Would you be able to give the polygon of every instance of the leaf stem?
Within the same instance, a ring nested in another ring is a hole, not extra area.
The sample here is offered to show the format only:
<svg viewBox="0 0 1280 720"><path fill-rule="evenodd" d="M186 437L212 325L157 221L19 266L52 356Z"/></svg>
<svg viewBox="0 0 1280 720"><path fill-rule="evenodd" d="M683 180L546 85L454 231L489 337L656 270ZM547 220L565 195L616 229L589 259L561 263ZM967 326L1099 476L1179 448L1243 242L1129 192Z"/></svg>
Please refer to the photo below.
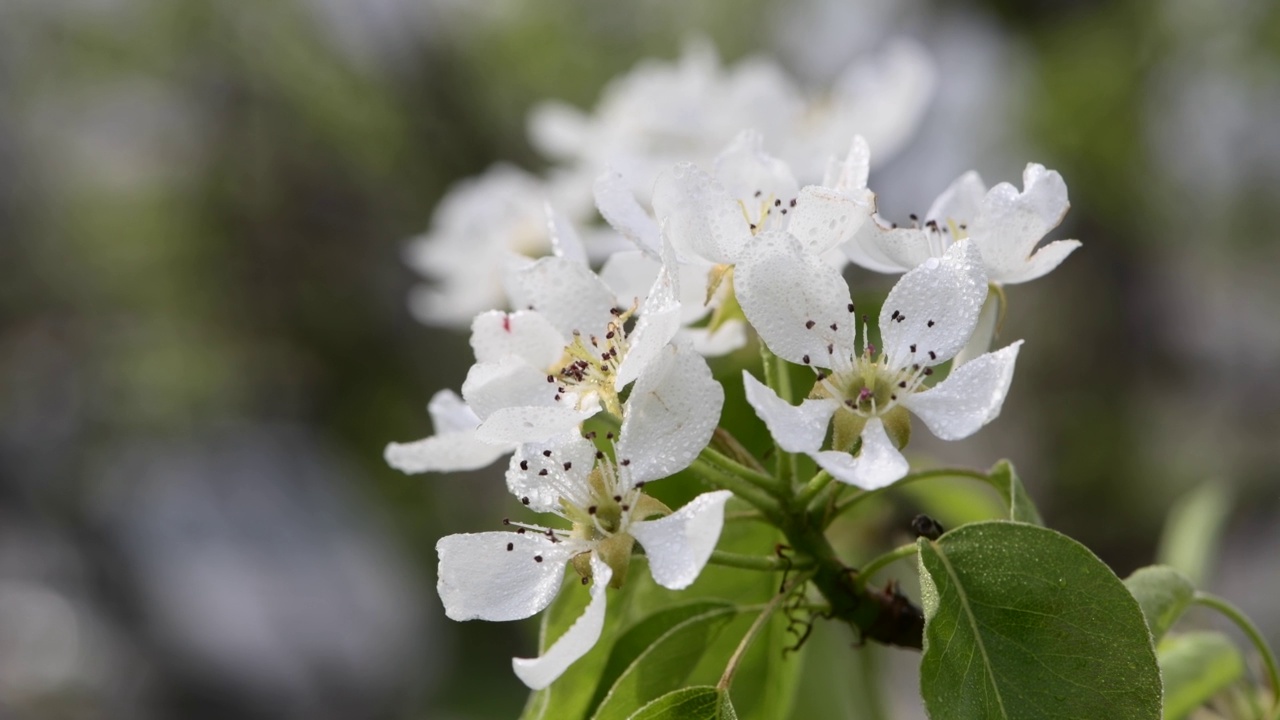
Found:
<svg viewBox="0 0 1280 720"><path fill-rule="evenodd" d="M820 492L830 484L834 478L825 470L821 470L814 475L796 496L792 506L798 510L802 510L808 506Z"/></svg>
<svg viewBox="0 0 1280 720"><path fill-rule="evenodd" d="M689 470L716 487L729 490L753 506L770 522L776 525L782 522L783 516L781 506L775 498L757 486L735 474L726 471L700 456L690 465Z"/></svg>
<svg viewBox="0 0 1280 720"><path fill-rule="evenodd" d="M859 568L858 574L854 581L857 587L865 587L871 577L888 565L896 561L916 554L918 549L916 543L911 543L896 548L871 560Z"/></svg>
<svg viewBox="0 0 1280 720"><path fill-rule="evenodd" d="M709 558L708 563L729 567L752 570L769 571L806 570L811 569L814 564L809 558L784 559L779 557L763 556L752 556L715 550Z"/></svg>
<svg viewBox="0 0 1280 720"><path fill-rule="evenodd" d="M787 590L776 595L768 604L755 620L737 647L729 660L716 688L722 691L728 690L745 653L772 614L789 595L790 587Z"/></svg>
<svg viewBox="0 0 1280 720"><path fill-rule="evenodd" d="M1230 619L1249 639L1261 655L1268 674L1273 696L1272 719L1280 719L1280 667L1274 654L1258 629L1246 615L1231 603L1213 594L1197 591L1193 598L1193 602L1213 609Z"/></svg>
<svg viewBox="0 0 1280 720"><path fill-rule="evenodd" d="M724 455L711 447L703 449L695 462L704 462L725 474L732 475L775 496L782 498L787 496L790 491L790 486L779 479L756 471Z"/></svg>

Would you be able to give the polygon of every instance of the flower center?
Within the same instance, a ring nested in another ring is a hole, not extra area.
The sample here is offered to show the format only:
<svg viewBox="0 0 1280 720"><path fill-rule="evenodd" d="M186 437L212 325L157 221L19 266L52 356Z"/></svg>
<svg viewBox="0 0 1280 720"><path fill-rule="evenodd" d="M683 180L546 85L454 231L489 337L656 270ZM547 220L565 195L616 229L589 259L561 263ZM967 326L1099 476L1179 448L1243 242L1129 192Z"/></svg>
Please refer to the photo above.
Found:
<svg viewBox="0 0 1280 720"><path fill-rule="evenodd" d="M795 208L797 202L796 198L785 199L779 198L771 193L767 195L761 190L757 190L751 198L739 198L738 202L753 236L765 231L775 229L785 229L787 225L787 216L789 211Z"/></svg>
<svg viewBox="0 0 1280 720"><path fill-rule="evenodd" d="M603 336L590 335L585 337L575 329L572 342L566 348L560 362L549 370L546 381L555 386L554 400L558 402L571 401L576 409L581 409L593 399L598 399L611 414L621 417L621 404L615 384L617 371L629 347L625 325L635 311L633 307L625 311L613 309L614 318L607 326Z"/></svg>

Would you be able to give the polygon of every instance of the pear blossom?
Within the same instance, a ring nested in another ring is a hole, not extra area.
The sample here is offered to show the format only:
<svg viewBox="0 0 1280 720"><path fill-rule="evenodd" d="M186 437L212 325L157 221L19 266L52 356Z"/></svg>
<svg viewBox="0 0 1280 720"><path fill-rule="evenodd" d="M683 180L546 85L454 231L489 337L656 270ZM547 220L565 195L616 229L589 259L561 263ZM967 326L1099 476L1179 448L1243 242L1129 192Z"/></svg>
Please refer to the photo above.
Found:
<svg viewBox="0 0 1280 720"><path fill-rule="evenodd" d="M699 495L675 513L643 491L645 483L667 477L687 467L707 443L719 420L724 395L701 357L686 347L668 344L656 360L653 368L639 379L625 405L622 427L616 439L611 432L612 458L592 443L594 436L571 431L542 442L523 444L511 460L507 475L508 489L534 512L555 514L569 523L569 530L505 520L515 531L450 535L438 541L439 571L438 590L448 617L455 620L477 619L503 621L527 618L546 608L561 589L565 568L571 565L590 589L591 599L583 615L540 658L514 658L513 670L530 688L545 688L594 645L601 633L606 611L606 587L620 587L626 578L635 544L643 546L654 581L670 589L684 589L697 578L717 543L723 523L723 507L732 493L722 490Z"/></svg>
<svg viewBox="0 0 1280 720"><path fill-rule="evenodd" d="M867 489L883 487L906 475L909 465L900 451L910 436L910 411L938 437L949 441L967 437L998 416L1011 381L1021 341L953 368L946 379L931 387L926 384L935 367L951 359L966 345L976 325L986 292L987 280L978 248L970 239L955 243L939 258L928 258L901 278L887 297L878 318L883 350L868 343L864 328L862 349L856 347L856 313L844 280L838 272L802 250L795 238L777 232L761 235L736 270L743 310L771 351L789 362L820 368L812 393L798 406L792 406L744 371L746 397L783 451L808 454L836 479ZM831 448L822 450L829 424L832 429Z"/></svg>
<svg viewBox="0 0 1280 720"><path fill-rule="evenodd" d="M860 227L853 241L841 246L852 262L873 271L889 273L905 272L931 257L940 257L955 243L968 237L979 248L991 289L970 342L956 357L959 365L987 350L994 336L1003 301L1002 286L1030 281L1050 272L1081 244L1078 240L1057 240L1035 249L1044 236L1059 224L1069 208L1066 185L1059 173L1030 162L1023 171L1023 192L1003 182L987 191L978 173L970 171L960 176L934 202L922 221L914 214L909 228L885 223L878 215Z"/></svg>

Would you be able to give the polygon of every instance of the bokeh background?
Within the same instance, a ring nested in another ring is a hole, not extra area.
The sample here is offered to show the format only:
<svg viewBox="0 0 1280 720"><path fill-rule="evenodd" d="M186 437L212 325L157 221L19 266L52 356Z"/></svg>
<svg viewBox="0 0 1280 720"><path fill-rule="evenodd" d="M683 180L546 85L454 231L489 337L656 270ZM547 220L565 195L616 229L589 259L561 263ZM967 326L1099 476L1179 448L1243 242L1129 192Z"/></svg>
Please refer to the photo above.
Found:
<svg viewBox="0 0 1280 720"><path fill-rule="evenodd" d="M1225 529L1219 544L1196 539L1188 553L1214 547L1203 583L1237 602L1280 642L1280 245L1271 215L1280 199L1280 5L1263 0L1128 2L860 0L666 2L345 0L7 0L0 5L0 718L502 718L517 715L525 692L509 671L509 656L529 652L536 624L449 623L434 593L434 542L444 533L493 529L510 508L496 468L448 477L404 477L382 463L384 443L429 434L425 403L438 388L459 386L470 360L465 334L417 324L405 301L418 278L403 260L407 240L427 228L434 205L451 184L503 159L536 172L546 165L526 140L525 113L543 97L591 108L608 80L647 56L674 59L687 39L709 37L727 63L752 54L774 58L809 87L820 88L852 59L901 34L919 40L938 60L938 91L913 142L871 177L889 216L921 211L956 174L976 168L989 183L1018 180L1024 163L1037 160L1065 175L1074 207L1054 238L1079 237L1085 245L1045 280L1013 288L1004 338L1028 338L1002 419L965 444L920 443L918 457L984 468L1003 456L1014 460L1050 525L1083 541L1122 575L1156 558L1169 509ZM918 716L906 678L894 717ZM900 523L917 501L902 493L886 512ZM888 290L888 279L853 273L869 294ZM850 655L845 638L820 642L831 657Z"/></svg>

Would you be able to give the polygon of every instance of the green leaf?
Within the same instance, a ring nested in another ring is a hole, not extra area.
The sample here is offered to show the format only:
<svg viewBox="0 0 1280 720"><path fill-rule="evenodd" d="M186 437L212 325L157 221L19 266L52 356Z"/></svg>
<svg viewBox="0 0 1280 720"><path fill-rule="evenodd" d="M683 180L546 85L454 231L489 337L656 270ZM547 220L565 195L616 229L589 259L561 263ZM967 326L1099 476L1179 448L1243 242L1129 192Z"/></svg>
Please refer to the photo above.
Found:
<svg viewBox="0 0 1280 720"><path fill-rule="evenodd" d="M1123 581L1138 602L1154 641L1158 642L1194 600L1195 588L1187 578L1172 567L1156 565L1138 569Z"/></svg>
<svg viewBox="0 0 1280 720"><path fill-rule="evenodd" d="M655 639L620 674L593 715L593 720L623 720L650 701L681 686L694 668L721 629L736 616L738 609L733 606L721 606L690 617L672 626Z"/></svg>
<svg viewBox="0 0 1280 720"><path fill-rule="evenodd" d="M1168 636L1158 647L1158 656L1165 692L1164 720L1177 720L1187 716L1221 691L1241 678L1244 672L1244 662L1234 643L1224 635L1216 632L1191 632Z"/></svg>
<svg viewBox="0 0 1280 720"><path fill-rule="evenodd" d="M695 600L656 611L633 625L618 638L601 675L591 707L597 707L624 671L671 629L687 620L710 612L735 610L733 604L726 601L716 600Z"/></svg>
<svg viewBox="0 0 1280 720"><path fill-rule="evenodd" d="M1203 585L1207 571L1216 557L1221 533L1231 507L1231 493L1224 483L1210 480L1178 500L1170 510L1161 537L1157 554L1158 563L1171 566L1182 572L1193 584Z"/></svg>
<svg viewBox="0 0 1280 720"><path fill-rule="evenodd" d="M1027 493L1011 463L1007 460L1000 460L991 469L988 474L990 483L1000 494L1007 506L1010 520L1043 526L1043 521L1032 501Z"/></svg>
<svg viewBox="0 0 1280 720"><path fill-rule="evenodd" d="M726 692L711 686L695 686L674 691L654 700L635 713L629 716L628 720L737 720L737 716Z"/></svg>
<svg viewBox="0 0 1280 720"><path fill-rule="evenodd" d="M992 521L961 526L935 541L919 540L922 596L926 619L920 688L932 718L1123 718L1136 720L1160 718L1161 678L1148 631L1138 604L1110 569L1079 543L1055 531L1024 523Z"/></svg>

